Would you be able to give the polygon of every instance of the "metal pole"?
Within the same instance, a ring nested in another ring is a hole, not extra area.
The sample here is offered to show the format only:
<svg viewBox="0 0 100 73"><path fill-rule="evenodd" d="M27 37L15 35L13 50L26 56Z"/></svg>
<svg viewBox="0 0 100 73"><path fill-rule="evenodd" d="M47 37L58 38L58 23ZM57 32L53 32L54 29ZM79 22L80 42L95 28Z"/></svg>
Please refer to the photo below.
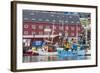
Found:
<svg viewBox="0 0 100 73"><path fill-rule="evenodd" d="M65 36L64 29L63 31L64 25L63 20L62 22L62 47L63 45L63 40Z"/></svg>
<svg viewBox="0 0 100 73"><path fill-rule="evenodd" d="M86 34L85 32L86 36L85 34L86 40L86 45L87 43L87 27L86 30Z"/></svg>
<svg viewBox="0 0 100 73"><path fill-rule="evenodd" d="M53 25L52 36L53 36L54 30L54 22ZM52 38L52 43L53 41L53 37Z"/></svg>

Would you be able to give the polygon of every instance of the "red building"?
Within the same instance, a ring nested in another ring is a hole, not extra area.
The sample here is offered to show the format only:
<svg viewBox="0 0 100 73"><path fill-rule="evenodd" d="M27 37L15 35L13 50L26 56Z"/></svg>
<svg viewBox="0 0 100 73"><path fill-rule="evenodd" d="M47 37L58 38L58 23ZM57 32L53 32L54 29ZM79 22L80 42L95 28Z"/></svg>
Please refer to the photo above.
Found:
<svg viewBox="0 0 100 73"><path fill-rule="evenodd" d="M31 22L24 22L23 29L23 35L47 35L48 33L48 32L45 32L44 29L47 28L53 30L53 24L47 23ZM62 27L61 25L57 24L55 24L54 27L54 33L52 34L56 34L54 35L59 34L59 32L65 31L64 32L68 33L68 36L73 37L74 37L82 31L82 26L80 24L76 25L72 24L71 25L69 24L65 25ZM53 33L51 32L53 31L50 32L49 33Z"/></svg>
<svg viewBox="0 0 100 73"><path fill-rule="evenodd" d="M64 32L66 34L67 34L68 37L74 37L79 36L79 35L83 29L81 23L80 25L80 20L78 15L72 14L68 15L70 14L65 14L62 12L55 12L41 11L25 10L23 12L23 37L26 38L32 38L34 36L38 36L42 37L40 36L51 35L59 35L59 33ZM45 29L49 29L52 31L45 31Z"/></svg>

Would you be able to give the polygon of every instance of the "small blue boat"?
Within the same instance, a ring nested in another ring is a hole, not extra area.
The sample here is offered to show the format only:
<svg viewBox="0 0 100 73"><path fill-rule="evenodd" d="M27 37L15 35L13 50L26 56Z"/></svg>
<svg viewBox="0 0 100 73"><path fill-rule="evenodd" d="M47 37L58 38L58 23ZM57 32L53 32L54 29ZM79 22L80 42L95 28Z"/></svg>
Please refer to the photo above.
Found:
<svg viewBox="0 0 100 73"><path fill-rule="evenodd" d="M58 56L66 57L79 56L85 56L85 50L72 51L59 50L57 50L58 54Z"/></svg>

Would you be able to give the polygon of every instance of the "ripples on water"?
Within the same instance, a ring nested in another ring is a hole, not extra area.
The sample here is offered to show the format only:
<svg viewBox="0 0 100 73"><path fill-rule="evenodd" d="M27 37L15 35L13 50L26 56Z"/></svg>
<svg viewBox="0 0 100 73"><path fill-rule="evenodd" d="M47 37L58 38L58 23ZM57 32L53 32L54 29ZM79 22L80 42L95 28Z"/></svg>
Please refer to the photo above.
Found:
<svg viewBox="0 0 100 73"><path fill-rule="evenodd" d="M54 55L56 56L23 56L23 61L24 63L33 62L43 62L48 61L46 62L53 61L62 61L75 60L85 60L90 59L90 56L69 56L65 57Z"/></svg>

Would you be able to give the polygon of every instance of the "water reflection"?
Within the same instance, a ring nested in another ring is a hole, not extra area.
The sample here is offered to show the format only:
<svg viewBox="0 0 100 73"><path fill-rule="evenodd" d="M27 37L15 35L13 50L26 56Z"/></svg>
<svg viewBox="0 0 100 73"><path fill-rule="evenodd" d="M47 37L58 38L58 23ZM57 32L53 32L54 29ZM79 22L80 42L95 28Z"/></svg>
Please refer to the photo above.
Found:
<svg viewBox="0 0 100 73"><path fill-rule="evenodd" d="M43 62L48 61L46 62L51 61L62 61L67 60L65 61L70 60L85 60L90 59L90 56L69 56L65 57L54 55L56 56L25 56L23 57L23 61L24 63L33 62Z"/></svg>

